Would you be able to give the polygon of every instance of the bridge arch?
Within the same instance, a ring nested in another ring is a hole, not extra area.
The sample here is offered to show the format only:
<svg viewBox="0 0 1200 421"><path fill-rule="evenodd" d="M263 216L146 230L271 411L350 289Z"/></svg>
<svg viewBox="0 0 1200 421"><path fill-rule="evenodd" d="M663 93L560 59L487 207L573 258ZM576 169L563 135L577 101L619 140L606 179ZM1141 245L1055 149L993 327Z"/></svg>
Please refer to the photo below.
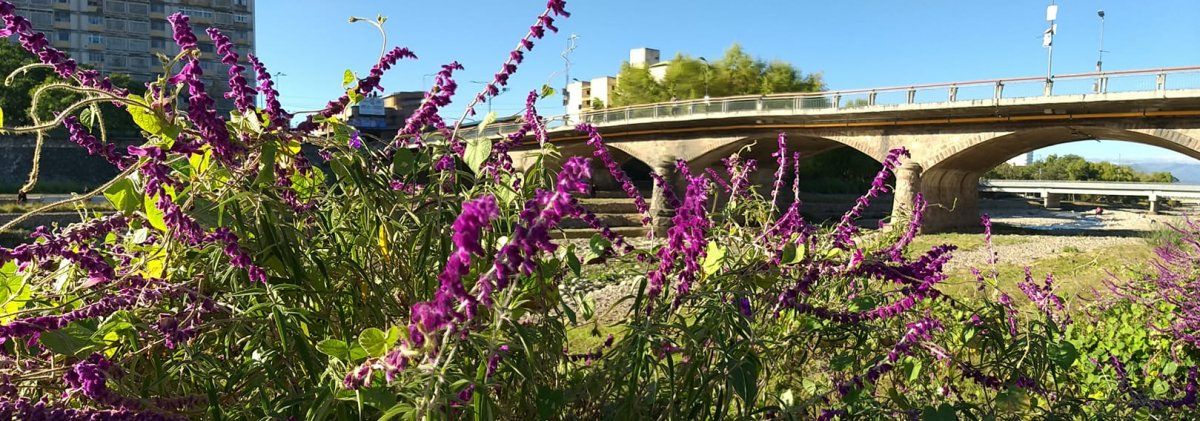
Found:
<svg viewBox="0 0 1200 421"><path fill-rule="evenodd" d="M977 226L979 217L978 184L981 176L993 168L1018 155L1058 144L1090 140L1111 140L1131 142L1163 148L1200 160L1200 139L1174 129L1112 126L1099 126L1079 125L1043 127L1000 133L989 133L971 137L926 155L922 163L924 170L916 180L905 180L920 186L916 189L921 192L931 204L925 228L932 231Z"/></svg>

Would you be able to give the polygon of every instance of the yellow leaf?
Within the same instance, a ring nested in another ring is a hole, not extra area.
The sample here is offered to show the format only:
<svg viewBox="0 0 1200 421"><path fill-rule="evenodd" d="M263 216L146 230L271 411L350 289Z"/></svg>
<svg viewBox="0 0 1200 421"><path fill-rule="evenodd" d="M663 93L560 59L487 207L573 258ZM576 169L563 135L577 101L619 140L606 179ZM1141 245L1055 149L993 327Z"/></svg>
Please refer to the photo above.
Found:
<svg viewBox="0 0 1200 421"><path fill-rule="evenodd" d="M381 225L379 229L378 238L378 244L381 251L385 257L389 257L389 247L388 234L385 226Z"/></svg>

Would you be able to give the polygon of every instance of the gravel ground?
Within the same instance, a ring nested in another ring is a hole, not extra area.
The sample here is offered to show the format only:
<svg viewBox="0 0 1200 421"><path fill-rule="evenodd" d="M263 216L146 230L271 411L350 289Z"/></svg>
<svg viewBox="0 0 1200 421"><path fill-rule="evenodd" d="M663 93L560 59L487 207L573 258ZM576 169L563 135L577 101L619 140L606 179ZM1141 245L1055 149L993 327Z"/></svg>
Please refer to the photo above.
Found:
<svg viewBox="0 0 1200 421"><path fill-rule="evenodd" d="M1058 255L1068 251L1085 253L1094 250L1142 243L1144 234L1165 227L1164 223L1171 223L1182 219L1180 215L1148 215L1144 210L1107 208L1098 214L1092 209L1077 206L1075 210L1048 210L1031 201L1017 199L985 200L981 201L981 209L990 215L995 223L1028 230L1031 234L997 234L995 250L1001 262L1019 265L1031 264L1037 260ZM626 321L631 300L619 301L634 293L640 279L635 277L616 284L602 281L568 282L562 287L567 294L583 294L592 301L602 324ZM948 272L986 266L988 255L986 248L957 252L946 268ZM637 246L644 248L646 240L636 239ZM1184 213L1195 213L1193 209Z"/></svg>
<svg viewBox="0 0 1200 421"><path fill-rule="evenodd" d="M1067 250L1082 252L1123 245L1139 244L1145 240L1135 237L1105 236L1088 236L1084 242L1079 237L1044 235L998 235L994 237L998 241L1003 238L1012 238L1018 243L1002 244L994 246L999 262L1021 266L1031 264L1036 260L1060 254ZM960 269L981 268L987 267L988 252L985 247L973 250L956 252L945 268L947 272L953 272Z"/></svg>

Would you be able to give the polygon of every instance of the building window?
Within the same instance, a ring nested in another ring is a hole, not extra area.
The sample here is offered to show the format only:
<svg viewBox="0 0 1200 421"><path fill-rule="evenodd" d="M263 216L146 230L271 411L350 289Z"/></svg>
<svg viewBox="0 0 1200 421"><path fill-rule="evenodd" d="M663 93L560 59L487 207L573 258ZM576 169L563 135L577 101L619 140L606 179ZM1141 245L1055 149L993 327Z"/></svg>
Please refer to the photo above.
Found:
<svg viewBox="0 0 1200 421"><path fill-rule="evenodd" d="M248 7L248 0L234 0L234 4L238 6L244 7Z"/></svg>
<svg viewBox="0 0 1200 421"><path fill-rule="evenodd" d="M70 22L70 16L71 16L70 12L62 11L56 11L54 16L55 22Z"/></svg>
<svg viewBox="0 0 1200 421"><path fill-rule="evenodd" d="M165 9L164 5L160 3L153 3L151 4L150 5L150 11L153 12L160 13L164 13Z"/></svg>
<svg viewBox="0 0 1200 421"><path fill-rule="evenodd" d="M251 18L247 15L243 15L239 14L234 16L234 21L240 23L249 23Z"/></svg>
<svg viewBox="0 0 1200 421"><path fill-rule="evenodd" d="M144 15L148 13L148 8L146 4L136 3L128 3L127 6L127 13L134 15Z"/></svg>
<svg viewBox="0 0 1200 421"><path fill-rule="evenodd" d="M87 0L87 5L91 7L101 7L102 5L102 0Z"/></svg>
<svg viewBox="0 0 1200 421"><path fill-rule="evenodd" d="M95 34L90 34L89 33L88 38L89 43L94 44L100 44L104 43L104 39L103 36Z"/></svg>
<svg viewBox="0 0 1200 421"><path fill-rule="evenodd" d="M159 20L155 20L151 22L150 23L150 28L153 30L161 31L165 31L165 22Z"/></svg>
<svg viewBox="0 0 1200 421"><path fill-rule="evenodd" d="M88 21L90 25L102 25L103 23L103 19L101 16L91 15L89 16L88 17Z"/></svg>
<svg viewBox="0 0 1200 421"><path fill-rule="evenodd" d="M161 39L153 39L152 38L151 43L152 48L165 48L165 40Z"/></svg>
<svg viewBox="0 0 1200 421"><path fill-rule="evenodd" d="M66 31L59 31L58 34L58 40L61 41L65 41L69 42L71 38L70 36L70 32Z"/></svg>

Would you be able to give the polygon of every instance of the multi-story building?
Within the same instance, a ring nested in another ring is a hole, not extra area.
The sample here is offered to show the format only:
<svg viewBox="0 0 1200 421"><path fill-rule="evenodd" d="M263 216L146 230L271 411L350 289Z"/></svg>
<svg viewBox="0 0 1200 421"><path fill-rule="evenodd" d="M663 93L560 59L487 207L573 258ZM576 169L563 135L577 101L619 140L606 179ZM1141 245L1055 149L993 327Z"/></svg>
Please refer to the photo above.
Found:
<svg viewBox="0 0 1200 421"><path fill-rule="evenodd" d="M180 11L189 16L203 53L201 64L208 86L218 90L224 89L228 77L227 66L221 63L211 39L203 32L207 27L217 27L236 44L239 53L245 62L245 54L255 51L254 0L11 0L19 11L30 19L35 30L45 32L54 47L67 53L78 62L108 74L123 73L138 81L148 81L163 72L162 65L156 57L157 52L173 57L179 50L172 37L172 29L166 17ZM231 108L222 97L216 96L220 108ZM247 69L247 80L254 80L252 73Z"/></svg>
<svg viewBox="0 0 1200 421"><path fill-rule="evenodd" d="M611 76L604 76L585 81L575 81L567 85L567 93L565 103L567 113L573 121L579 121L580 115L585 111L609 106L612 94L619 80ZM633 67L640 68L647 68L652 78L658 81L663 80L670 62L660 62L660 51L652 48L635 48L630 51L628 64Z"/></svg>

